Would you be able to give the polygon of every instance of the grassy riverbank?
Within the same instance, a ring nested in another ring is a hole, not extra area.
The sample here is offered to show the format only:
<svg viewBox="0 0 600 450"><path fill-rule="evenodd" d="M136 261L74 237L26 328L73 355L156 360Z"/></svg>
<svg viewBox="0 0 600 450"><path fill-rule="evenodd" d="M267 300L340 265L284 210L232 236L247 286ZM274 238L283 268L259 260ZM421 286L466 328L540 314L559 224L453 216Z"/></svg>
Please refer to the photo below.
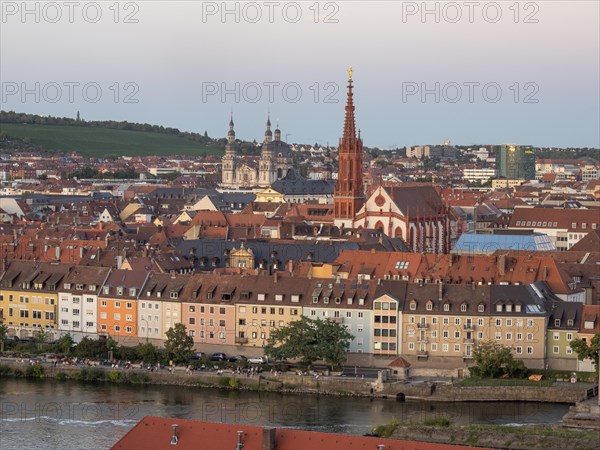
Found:
<svg viewBox="0 0 600 450"><path fill-rule="evenodd" d="M543 450L552 449L575 450L595 450L600 439L600 433L596 431L573 430L556 425L530 425L516 426L483 424L458 426L453 424L451 418L445 415L433 415L424 419L419 423L400 424L394 416L387 424L380 425L373 430L372 435L400 439L417 440L434 443L456 444L515 450Z"/></svg>
<svg viewBox="0 0 600 450"><path fill-rule="evenodd" d="M597 431L587 431L567 429L557 425L534 425L514 426L481 424L477 425L457 426L450 424L446 426L432 426L414 424L416 425L398 427L390 437L400 439L415 439L435 443L463 444L482 447L498 448L514 450L545 450L549 449L576 450L592 450L597 449L600 435Z"/></svg>

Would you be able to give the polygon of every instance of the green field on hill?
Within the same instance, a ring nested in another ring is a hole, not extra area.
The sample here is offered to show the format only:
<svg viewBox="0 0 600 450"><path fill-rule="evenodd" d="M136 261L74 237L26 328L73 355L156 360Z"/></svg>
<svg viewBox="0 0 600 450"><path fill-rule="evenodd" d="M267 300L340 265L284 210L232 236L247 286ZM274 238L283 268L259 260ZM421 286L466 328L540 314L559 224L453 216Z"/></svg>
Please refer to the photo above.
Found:
<svg viewBox="0 0 600 450"><path fill-rule="evenodd" d="M223 154L222 150L216 146L208 146L173 135L150 132L72 126L4 123L0 123L0 133L26 140L45 149L60 152L77 152L83 156L105 157L109 156L162 155L184 155Z"/></svg>

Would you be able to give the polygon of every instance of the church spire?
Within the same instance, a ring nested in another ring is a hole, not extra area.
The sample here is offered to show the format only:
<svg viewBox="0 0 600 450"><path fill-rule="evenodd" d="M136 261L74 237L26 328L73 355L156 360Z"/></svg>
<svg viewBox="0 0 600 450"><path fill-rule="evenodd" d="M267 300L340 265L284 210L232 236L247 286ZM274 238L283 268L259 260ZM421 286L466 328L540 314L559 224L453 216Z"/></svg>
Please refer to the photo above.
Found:
<svg viewBox="0 0 600 450"><path fill-rule="evenodd" d="M345 110L344 132L339 144L338 155L338 177L334 190L334 221L338 226L342 225L352 227L353 222L356 215L364 204L365 200L363 181L363 149L360 134L357 138L354 112L353 93L352 67L348 71L348 87L347 102Z"/></svg>
<svg viewBox="0 0 600 450"><path fill-rule="evenodd" d="M272 141L271 123L270 119L270 115L268 115L268 120L267 118L266 126L265 137L264 142L268 144L269 143Z"/></svg>
<svg viewBox="0 0 600 450"><path fill-rule="evenodd" d="M232 113L231 116L229 124L228 138L228 142L229 144L233 144L235 140L234 121L233 123Z"/></svg>
<svg viewBox="0 0 600 450"><path fill-rule="evenodd" d="M345 114L344 131L342 139L342 144L347 144L345 145L352 146L356 142L357 136L356 137L355 118L354 114L355 108L353 102L353 94L352 67L348 71L349 78L348 81L348 85L347 102L345 110Z"/></svg>

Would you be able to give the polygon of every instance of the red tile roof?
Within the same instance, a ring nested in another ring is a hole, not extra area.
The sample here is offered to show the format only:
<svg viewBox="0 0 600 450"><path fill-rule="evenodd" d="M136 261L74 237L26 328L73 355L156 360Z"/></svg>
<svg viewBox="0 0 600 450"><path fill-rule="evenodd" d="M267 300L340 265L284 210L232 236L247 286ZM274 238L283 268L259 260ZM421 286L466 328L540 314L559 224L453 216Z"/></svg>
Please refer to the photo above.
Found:
<svg viewBox="0 0 600 450"><path fill-rule="evenodd" d="M275 443L271 447L262 445L268 438L268 429L258 426L228 424L156 417L144 417L140 422L112 447L113 450L130 449L141 450L146 449L161 450L206 450L235 449L238 442L238 431L243 431L242 440L245 450L261 450L265 449L284 450L329 450L376 449L379 444L385 445L385 450L446 450L475 449L476 447L460 446L383 438L317 432L278 428L274 430ZM177 425L177 432L178 441L176 445L172 445L173 424Z"/></svg>

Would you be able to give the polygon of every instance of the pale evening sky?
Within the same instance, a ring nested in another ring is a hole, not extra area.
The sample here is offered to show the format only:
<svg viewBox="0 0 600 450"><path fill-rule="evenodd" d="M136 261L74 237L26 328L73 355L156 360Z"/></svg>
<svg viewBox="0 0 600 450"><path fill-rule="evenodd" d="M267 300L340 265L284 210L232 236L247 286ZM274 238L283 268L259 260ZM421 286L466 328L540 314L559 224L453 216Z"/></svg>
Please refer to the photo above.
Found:
<svg viewBox="0 0 600 450"><path fill-rule="evenodd" d="M73 118L78 110L85 119L145 122L224 137L232 110L238 138L262 140L268 110L290 142L336 144L342 132L348 66L353 66L357 123L366 146L392 147L442 142L446 138L457 144L513 142L538 146L600 146L600 23L599 1L463 2L344 1L330 2L227 2L227 8L239 11L222 16L223 3L194 1L78 2L25 2L30 12L24 15L22 2L1 1L0 50L1 109ZM424 6L431 12L422 16Z"/></svg>

